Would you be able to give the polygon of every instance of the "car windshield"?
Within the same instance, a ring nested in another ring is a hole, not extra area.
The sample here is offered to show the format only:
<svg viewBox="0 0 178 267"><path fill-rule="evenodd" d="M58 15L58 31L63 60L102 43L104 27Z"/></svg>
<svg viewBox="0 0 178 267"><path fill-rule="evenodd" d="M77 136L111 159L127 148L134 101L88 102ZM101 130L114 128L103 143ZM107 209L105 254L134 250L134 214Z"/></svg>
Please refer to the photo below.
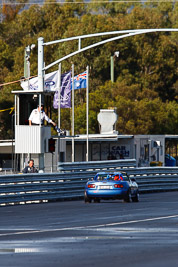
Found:
<svg viewBox="0 0 178 267"><path fill-rule="evenodd" d="M129 178L126 173L122 173L123 179L125 181L129 181Z"/></svg>
<svg viewBox="0 0 178 267"><path fill-rule="evenodd" d="M94 179L98 181L102 181L109 178L109 175L107 174L97 174Z"/></svg>
<svg viewBox="0 0 178 267"><path fill-rule="evenodd" d="M101 181L105 180L105 179L109 180L118 181L129 181L129 177L124 173L107 173L109 174L105 173L99 173L95 176L94 180Z"/></svg>

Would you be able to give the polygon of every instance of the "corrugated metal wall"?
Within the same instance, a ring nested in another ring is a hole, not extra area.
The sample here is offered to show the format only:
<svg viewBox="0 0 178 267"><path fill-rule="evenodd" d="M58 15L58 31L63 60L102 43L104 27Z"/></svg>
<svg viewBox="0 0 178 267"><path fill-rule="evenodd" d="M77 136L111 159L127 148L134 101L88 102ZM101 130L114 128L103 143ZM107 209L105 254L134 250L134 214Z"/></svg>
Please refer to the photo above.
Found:
<svg viewBox="0 0 178 267"><path fill-rule="evenodd" d="M42 126L43 127L37 126L17 125L15 127L15 153L44 153L44 146L45 140L51 138L51 128Z"/></svg>

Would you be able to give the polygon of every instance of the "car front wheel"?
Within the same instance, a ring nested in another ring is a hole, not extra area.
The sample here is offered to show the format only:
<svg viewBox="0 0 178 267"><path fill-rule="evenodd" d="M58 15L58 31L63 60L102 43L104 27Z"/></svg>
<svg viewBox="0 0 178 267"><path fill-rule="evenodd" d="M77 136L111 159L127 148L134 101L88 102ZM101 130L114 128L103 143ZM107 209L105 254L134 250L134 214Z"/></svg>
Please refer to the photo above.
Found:
<svg viewBox="0 0 178 267"><path fill-rule="evenodd" d="M124 198L124 202L131 202L131 194L130 190L129 190Z"/></svg>
<svg viewBox="0 0 178 267"><path fill-rule="evenodd" d="M134 197L132 197L132 201L135 202L139 202L139 194L138 191Z"/></svg>

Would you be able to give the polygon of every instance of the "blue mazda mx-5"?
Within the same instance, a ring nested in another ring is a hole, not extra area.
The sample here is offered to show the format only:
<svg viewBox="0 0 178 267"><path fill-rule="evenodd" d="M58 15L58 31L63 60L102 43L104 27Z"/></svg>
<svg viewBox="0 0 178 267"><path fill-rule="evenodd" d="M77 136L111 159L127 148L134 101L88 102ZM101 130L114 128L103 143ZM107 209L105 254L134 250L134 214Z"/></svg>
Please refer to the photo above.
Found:
<svg viewBox="0 0 178 267"><path fill-rule="evenodd" d="M86 203L91 203L92 199L95 202L100 202L101 198L106 200L111 199L122 199L126 202L130 202L132 200L133 202L137 202L139 201L139 197L138 184L137 184L135 179L133 178L129 178L129 176L124 172L100 172L95 175L95 177L90 180L86 183L84 197Z"/></svg>

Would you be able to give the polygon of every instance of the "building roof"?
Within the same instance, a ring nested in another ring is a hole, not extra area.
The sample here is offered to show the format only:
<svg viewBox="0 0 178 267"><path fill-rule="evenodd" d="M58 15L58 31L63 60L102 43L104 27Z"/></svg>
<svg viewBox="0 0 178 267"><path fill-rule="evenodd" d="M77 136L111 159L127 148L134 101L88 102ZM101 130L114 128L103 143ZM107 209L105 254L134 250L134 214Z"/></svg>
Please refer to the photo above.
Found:
<svg viewBox="0 0 178 267"><path fill-rule="evenodd" d="M89 141L117 141L119 139L130 139L134 138L134 135L126 135L110 134L90 134L88 135ZM75 141L86 141L87 137L86 133L85 135L78 135L74 137ZM71 141L73 137L69 136L66 136L65 139L67 141Z"/></svg>

